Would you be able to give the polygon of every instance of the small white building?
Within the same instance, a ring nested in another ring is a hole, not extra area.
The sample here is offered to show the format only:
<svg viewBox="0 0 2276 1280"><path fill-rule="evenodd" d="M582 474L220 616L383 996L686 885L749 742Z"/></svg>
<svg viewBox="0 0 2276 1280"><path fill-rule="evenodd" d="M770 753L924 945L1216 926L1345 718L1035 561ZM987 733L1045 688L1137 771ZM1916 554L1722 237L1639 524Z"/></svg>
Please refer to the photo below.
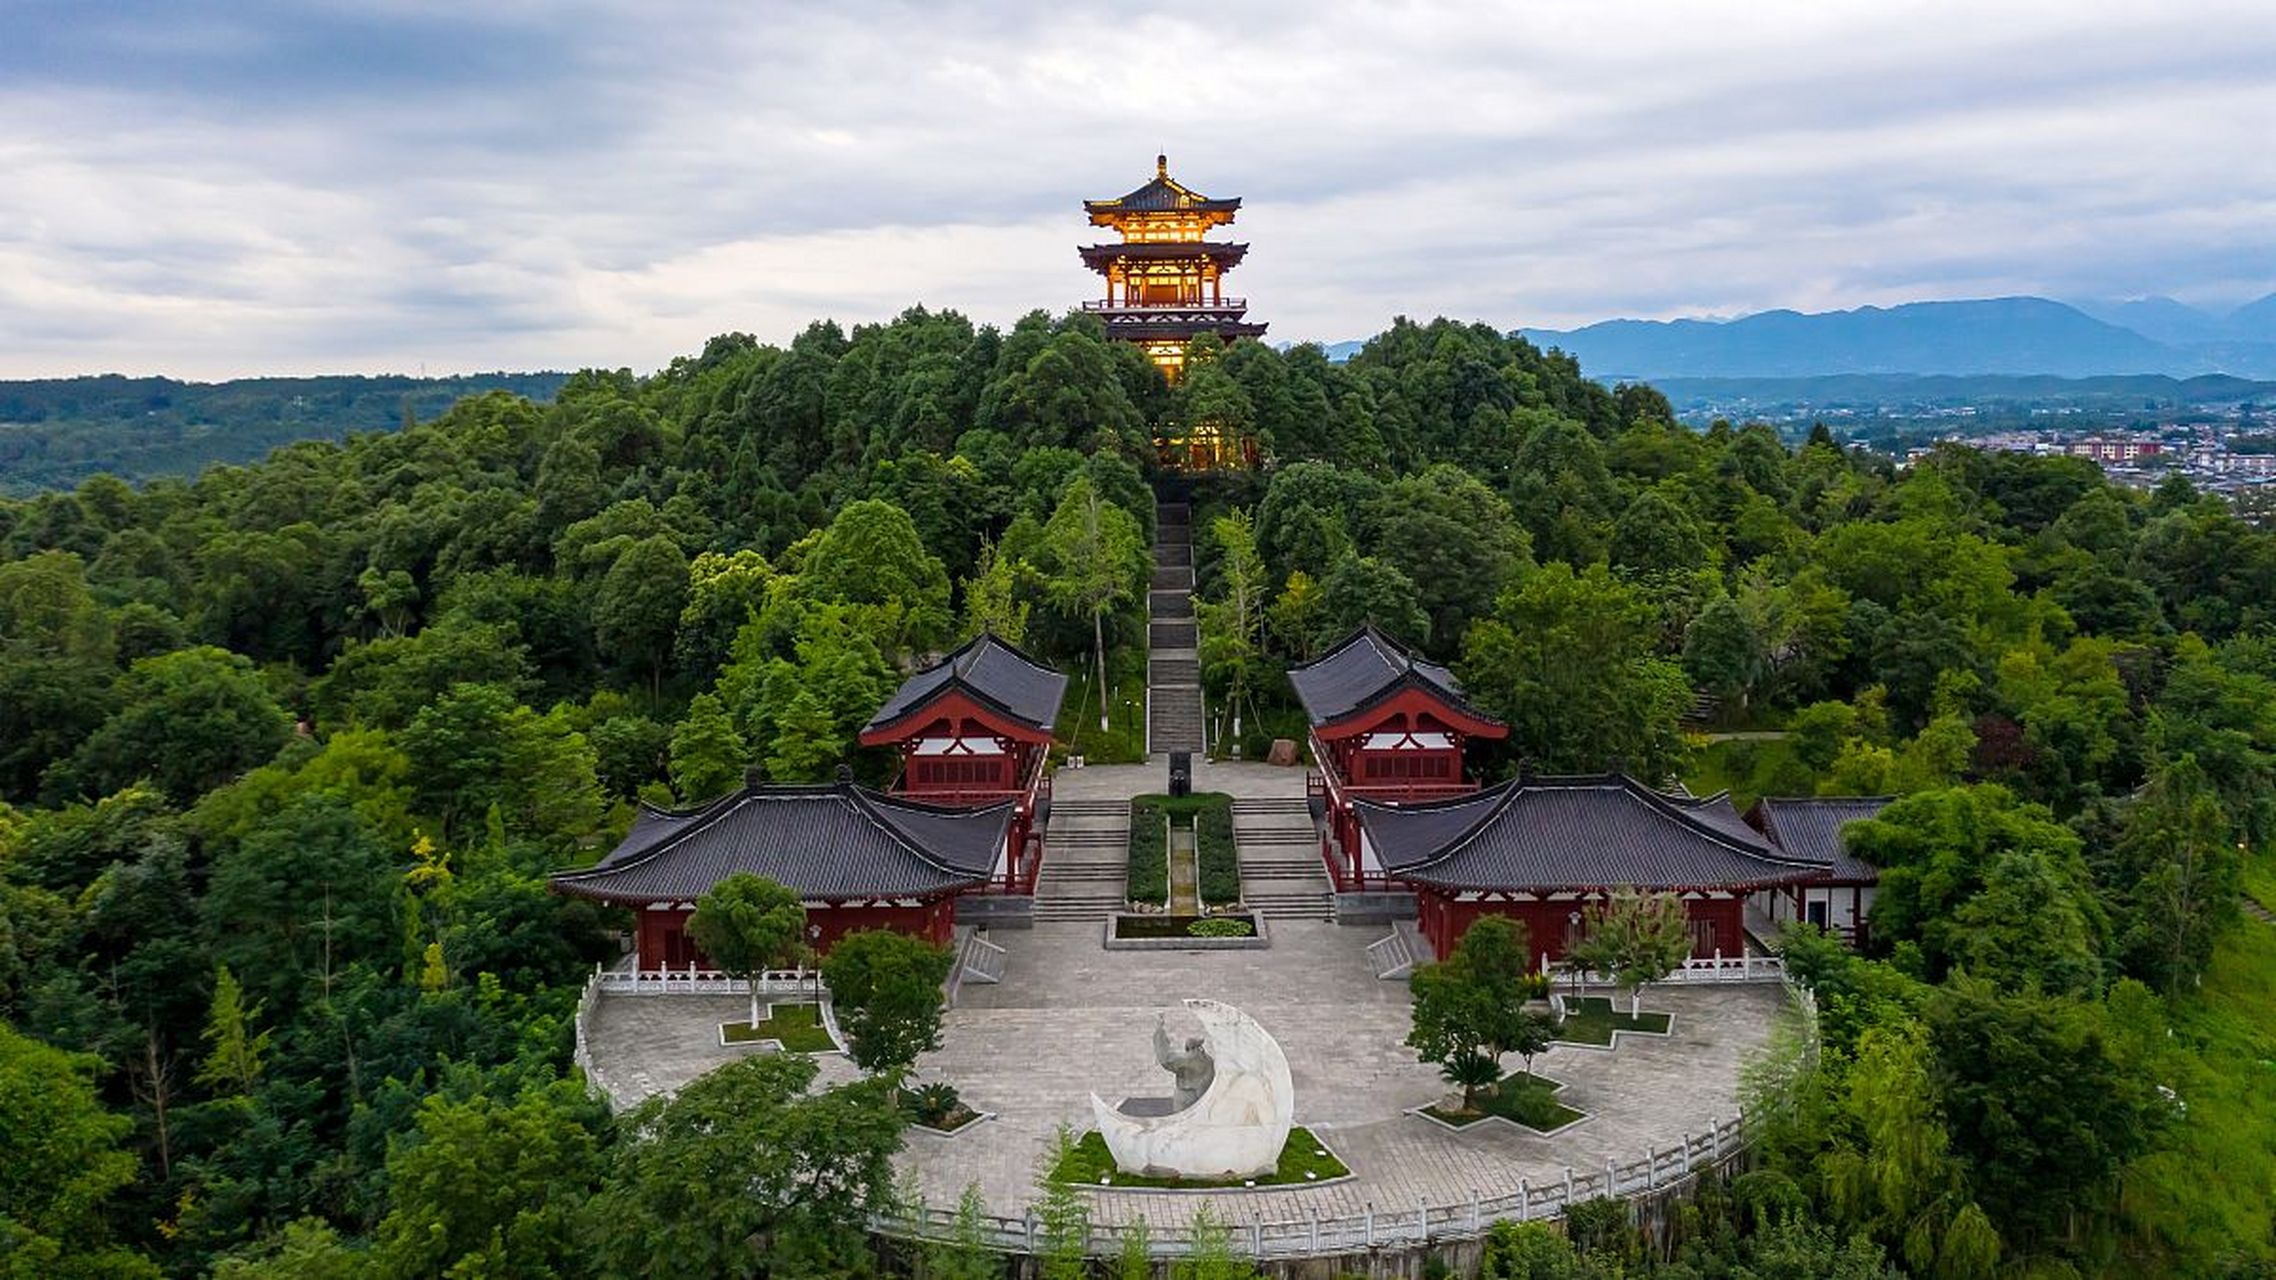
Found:
<svg viewBox="0 0 2276 1280"><path fill-rule="evenodd" d="M1813 879L1759 891L1750 898L1751 910L1779 926L1797 920L1815 924L1855 945L1861 944L1878 882L1878 870L1848 852L1841 835L1848 823L1875 817L1890 801L1891 797L1763 797L1747 812L1745 820L1785 854L1823 865L1824 872Z"/></svg>

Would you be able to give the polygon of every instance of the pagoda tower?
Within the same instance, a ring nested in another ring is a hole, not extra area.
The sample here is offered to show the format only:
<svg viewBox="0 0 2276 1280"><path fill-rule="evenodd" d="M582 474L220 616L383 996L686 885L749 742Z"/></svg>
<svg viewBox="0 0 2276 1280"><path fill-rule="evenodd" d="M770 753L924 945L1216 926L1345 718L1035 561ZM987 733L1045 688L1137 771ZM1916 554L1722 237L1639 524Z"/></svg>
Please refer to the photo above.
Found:
<svg viewBox="0 0 2276 1280"><path fill-rule="evenodd" d="M1169 177L1165 156L1158 156L1154 179L1120 198L1083 202L1091 224L1120 231L1122 242L1084 246L1079 251L1085 265L1106 278L1106 298L1083 303L1083 310L1100 315L1110 337L1137 344L1173 383L1183 372L1186 342L1201 333L1214 333L1225 339L1262 336L1267 326L1244 321L1247 300L1222 293L1222 277L1244 258L1248 245L1205 240L1209 229L1232 223L1242 202L1238 198L1212 199L1193 191Z"/></svg>

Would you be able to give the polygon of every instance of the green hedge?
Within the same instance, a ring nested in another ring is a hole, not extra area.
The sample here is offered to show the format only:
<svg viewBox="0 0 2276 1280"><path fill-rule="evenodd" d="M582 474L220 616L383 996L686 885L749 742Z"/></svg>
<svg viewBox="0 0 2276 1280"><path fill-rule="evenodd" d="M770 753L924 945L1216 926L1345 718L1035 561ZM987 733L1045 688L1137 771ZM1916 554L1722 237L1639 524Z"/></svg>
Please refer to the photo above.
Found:
<svg viewBox="0 0 2276 1280"><path fill-rule="evenodd" d="M1204 903L1213 907L1240 901L1241 886L1230 796L1217 795L1212 797L1217 803L1197 810L1194 815L1198 869L1198 893Z"/></svg>
<svg viewBox="0 0 2276 1280"><path fill-rule="evenodd" d="M1166 904L1169 890L1166 839L1165 835L1166 797L1144 796L1132 799L1127 847L1126 896L1132 902Z"/></svg>

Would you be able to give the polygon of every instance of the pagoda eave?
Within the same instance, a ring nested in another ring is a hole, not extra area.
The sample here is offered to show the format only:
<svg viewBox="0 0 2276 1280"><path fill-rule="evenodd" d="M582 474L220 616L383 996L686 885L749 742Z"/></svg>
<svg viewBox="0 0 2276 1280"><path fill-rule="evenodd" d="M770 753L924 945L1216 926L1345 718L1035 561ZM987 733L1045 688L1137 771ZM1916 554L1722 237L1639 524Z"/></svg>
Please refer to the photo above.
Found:
<svg viewBox="0 0 2276 1280"><path fill-rule="evenodd" d="M1155 262L1205 259L1215 264L1222 270L1236 266L1244 257L1249 247L1247 243L1196 241L1163 241L1159 242L1128 242L1080 246L1078 251L1083 262L1093 270L1104 271L1121 262Z"/></svg>
<svg viewBox="0 0 2276 1280"><path fill-rule="evenodd" d="M1185 341L1204 333L1211 333L1228 340L1241 337L1261 337L1267 330L1267 324L1248 322L1234 317L1199 315L1183 313L1156 315L1126 313L1101 313L1109 337L1129 341Z"/></svg>

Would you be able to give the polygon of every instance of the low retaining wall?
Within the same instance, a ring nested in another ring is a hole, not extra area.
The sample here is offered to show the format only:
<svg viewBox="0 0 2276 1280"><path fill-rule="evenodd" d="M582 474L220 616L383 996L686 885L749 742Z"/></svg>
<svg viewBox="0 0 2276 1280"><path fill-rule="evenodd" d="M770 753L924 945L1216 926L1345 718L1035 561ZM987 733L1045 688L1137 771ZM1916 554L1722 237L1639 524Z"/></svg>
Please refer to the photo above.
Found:
<svg viewBox="0 0 2276 1280"><path fill-rule="evenodd" d="M1030 895L964 894L955 898L954 921L956 925L1015 930L1033 929L1034 925L1034 898Z"/></svg>
<svg viewBox="0 0 2276 1280"><path fill-rule="evenodd" d="M1352 891L1333 894L1333 914L1337 924L1355 926L1382 926L1396 921L1417 919L1419 912L1416 895L1411 892L1381 891Z"/></svg>

